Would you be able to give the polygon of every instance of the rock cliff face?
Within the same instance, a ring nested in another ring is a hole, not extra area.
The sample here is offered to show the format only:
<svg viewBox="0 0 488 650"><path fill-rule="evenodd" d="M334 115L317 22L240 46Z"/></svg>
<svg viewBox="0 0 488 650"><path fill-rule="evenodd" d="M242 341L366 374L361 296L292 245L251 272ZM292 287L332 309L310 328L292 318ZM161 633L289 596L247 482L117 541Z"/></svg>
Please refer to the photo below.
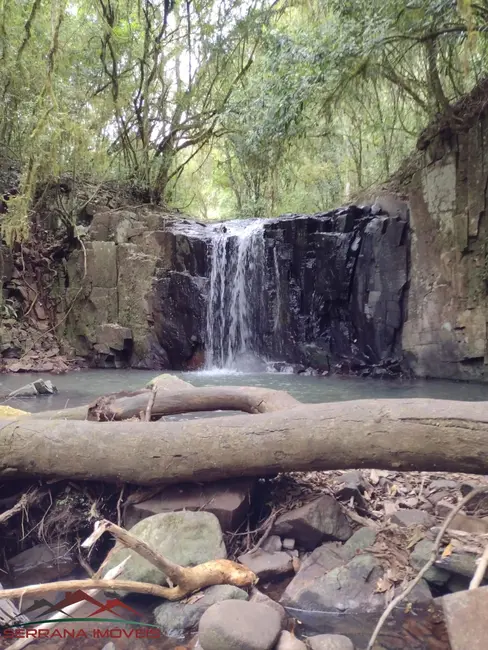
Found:
<svg viewBox="0 0 488 650"><path fill-rule="evenodd" d="M391 365L401 352L399 346L408 263L408 225L404 217L370 213L370 208L359 209L355 206L327 213L314 215L289 215L273 220L263 220L261 229L252 228L262 240L259 264L237 259L239 253L231 235L222 250L235 279L236 264L243 263L241 281L253 289L250 329L253 352L263 358L301 364L322 370L336 367L356 371L379 365ZM78 295L67 321L66 335L78 354L90 358L93 364L104 367L172 368L177 370L202 366L208 335L207 303L211 279L212 247L216 245L217 228L183 220L170 219L155 208L145 207L134 210L98 212L93 218L85 248L74 252L68 262L65 283L68 287L68 302ZM226 335L222 333L213 345L227 346ZM243 326L242 321L232 325L238 333Z"/></svg>
<svg viewBox="0 0 488 650"><path fill-rule="evenodd" d="M387 366L399 358L401 352L399 344L403 317L403 304L408 272L408 223L401 215L391 217L385 214L372 215L369 207L362 209L352 206L324 214L287 216L267 222L264 227L266 247L265 280L265 295L262 330L262 352L272 358L296 362L324 371L334 367L355 371L379 365Z"/></svg>
<svg viewBox="0 0 488 650"><path fill-rule="evenodd" d="M169 368L191 368L203 347L203 325L206 291L206 242L202 234L206 228L184 220L177 222L159 209L145 206L134 209L102 211L94 214L85 248L73 252L68 261L65 282L68 294L68 304L77 296L67 321L65 336L78 354L89 358L93 365L102 367Z"/></svg>
<svg viewBox="0 0 488 650"><path fill-rule="evenodd" d="M455 106L449 119L443 118L429 128L418 141L423 161L407 188L410 206L411 244L410 287L402 341L403 348L415 373L420 376L484 380L488 378L487 331L487 283L488 279L486 206L488 186L488 116L487 111L488 81Z"/></svg>

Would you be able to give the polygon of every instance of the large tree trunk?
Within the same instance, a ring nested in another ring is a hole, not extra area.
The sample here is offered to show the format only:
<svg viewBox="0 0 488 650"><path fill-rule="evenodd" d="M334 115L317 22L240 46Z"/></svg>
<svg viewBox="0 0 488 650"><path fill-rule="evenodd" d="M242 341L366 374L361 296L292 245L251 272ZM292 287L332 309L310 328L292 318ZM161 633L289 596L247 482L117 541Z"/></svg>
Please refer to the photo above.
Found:
<svg viewBox="0 0 488 650"><path fill-rule="evenodd" d="M15 421L0 421L0 477L32 476L117 481L148 485L184 481L209 481L236 476L262 476L282 471L370 467L400 470L450 471L488 474L488 404L424 399L365 400L327 404L308 404L289 409L257 415L241 415L165 423L127 422L48 421L26 418Z"/></svg>
<svg viewBox="0 0 488 650"><path fill-rule="evenodd" d="M151 419L155 420L164 416L184 413L223 410L240 411L253 414L271 412L293 407L299 404L297 400L284 391L254 387L239 386L219 387L194 387L189 385L183 390L156 390L151 408ZM122 392L101 397L90 405L55 411L33 414L36 419L59 419L101 421L124 420L139 416L141 412L145 412L153 393L151 389L142 389L134 392Z"/></svg>

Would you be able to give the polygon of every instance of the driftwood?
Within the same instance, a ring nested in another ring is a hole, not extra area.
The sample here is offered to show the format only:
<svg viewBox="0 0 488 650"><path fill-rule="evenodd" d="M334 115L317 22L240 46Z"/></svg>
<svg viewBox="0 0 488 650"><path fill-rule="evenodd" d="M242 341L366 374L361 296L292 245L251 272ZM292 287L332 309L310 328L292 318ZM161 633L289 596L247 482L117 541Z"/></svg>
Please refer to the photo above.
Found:
<svg viewBox="0 0 488 650"><path fill-rule="evenodd" d="M114 591L124 591L151 595L174 601L179 600L206 587L226 584L242 587L250 587L257 583L257 577L252 571L243 565L229 560L222 559L210 561L193 567L184 567L174 563L155 551L146 543L122 528L108 521L103 521L82 546L90 546L105 532L111 533L122 545L139 554L163 572L173 586L169 587L146 583L110 578L111 572L103 579L96 577L91 579L62 581L4 590L0 590L0 599L5 598L11 599L23 596L44 594L56 591L75 591L79 589L100 589Z"/></svg>
<svg viewBox="0 0 488 650"><path fill-rule="evenodd" d="M184 413L223 410L240 411L253 414L278 411L296 406L300 403L289 394L283 391L254 387L237 386L223 387L195 387L189 385L184 389L161 390L157 387L130 392L122 392L100 397L88 406L75 407L56 411L49 411L31 415L36 419L44 419L55 420L59 419L101 421L116 421L129 419L140 416L141 412L152 420L156 420L164 416Z"/></svg>
<svg viewBox="0 0 488 650"><path fill-rule="evenodd" d="M169 422L148 423L131 421L118 422L52 421L25 418L14 421L0 421L0 477L49 477L134 483L144 485L194 481L211 481L236 476L262 476L282 471L341 469L366 467L410 471L447 471L488 474L488 404L425 399L380 400L365 400L326 404L308 404L270 413Z"/></svg>
<svg viewBox="0 0 488 650"><path fill-rule="evenodd" d="M101 421L124 420L138 415L142 411L146 412L147 406L151 403L151 419L155 420L163 416L193 412L224 410L240 411L252 414L272 412L294 407L300 403L284 391L242 386L229 387L192 387L183 391L177 390L173 392L147 389L129 393L122 393L101 397L89 406L87 419Z"/></svg>

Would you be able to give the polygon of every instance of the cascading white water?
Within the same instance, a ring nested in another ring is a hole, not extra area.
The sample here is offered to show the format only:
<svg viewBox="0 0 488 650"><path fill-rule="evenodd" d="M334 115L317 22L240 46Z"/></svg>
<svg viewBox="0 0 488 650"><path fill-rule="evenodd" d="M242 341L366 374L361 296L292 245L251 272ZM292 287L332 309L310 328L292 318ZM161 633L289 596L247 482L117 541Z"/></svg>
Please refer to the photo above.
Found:
<svg viewBox="0 0 488 650"><path fill-rule="evenodd" d="M207 310L206 333L206 370L217 369L237 370L245 358L256 356L257 350L257 333L262 301L262 279L264 263L264 250L263 221L255 219L251 222L233 221L215 227L210 244L210 281Z"/></svg>

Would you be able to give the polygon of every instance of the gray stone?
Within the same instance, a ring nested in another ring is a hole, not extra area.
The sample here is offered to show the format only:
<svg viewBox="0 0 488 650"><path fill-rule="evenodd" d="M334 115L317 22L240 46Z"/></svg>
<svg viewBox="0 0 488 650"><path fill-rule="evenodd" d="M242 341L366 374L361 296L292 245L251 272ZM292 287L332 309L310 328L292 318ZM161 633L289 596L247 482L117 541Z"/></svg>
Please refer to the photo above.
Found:
<svg viewBox="0 0 488 650"><path fill-rule="evenodd" d="M426 512L420 510L411 509L407 510L398 510L390 518L391 522L402 527L418 526L429 527L435 523L435 518L434 518Z"/></svg>
<svg viewBox="0 0 488 650"><path fill-rule="evenodd" d="M342 485L336 493L336 497L343 499L349 499L352 497L358 497L364 492L367 485L360 472L356 470L350 470L341 475L339 480Z"/></svg>
<svg viewBox="0 0 488 650"><path fill-rule="evenodd" d="M251 602L264 605L272 609L277 612L280 617L281 624L281 628L283 628L287 625L288 618L287 614L283 606L268 596L257 589L254 586L251 590L251 596L248 602Z"/></svg>
<svg viewBox="0 0 488 650"><path fill-rule="evenodd" d="M295 543L296 545L295 539L291 538L284 538L283 541L282 545L284 550L294 550L295 548Z"/></svg>
<svg viewBox="0 0 488 650"><path fill-rule="evenodd" d="M428 540L424 539L417 543L410 556L410 563L412 567L419 572L429 559L434 548L434 543ZM424 576L427 582L439 585L443 585L450 579L450 573L433 565Z"/></svg>
<svg viewBox="0 0 488 650"><path fill-rule="evenodd" d="M327 540L336 541L334 540L346 541L352 534L351 526L337 501L332 497L325 495L301 507L286 513L280 516L273 527L272 532L281 536L293 537L304 550L313 550L322 542Z"/></svg>
<svg viewBox="0 0 488 650"><path fill-rule="evenodd" d="M315 610L326 612L344 612L364 607L366 611L376 610L384 602L384 598L379 594L375 593L377 579L383 575L383 571L378 560L371 555L362 555L354 558L348 564L324 571L315 565L304 565L286 589L280 601L286 607Z"/></svg>
<svg viewBox="0 0 488 650"><path fill-rule="evenodd" d="M203 650L270 650L274 647L281 632L281 619L277 612L266 606L258 603L233 600L228 600L211 606L201 618L199 628L199 640Z"/></svg>
<svg viewBox="0 0 488 650"><path fill-rule="evenodd" d="M146 388L151 388L156 387L158 391L167 391L172 392L178 390L192 389L193 385L174 375L167 373L163 373L154 377L146 384Z"/></svg>
<svg viewBox="0 0 488 650"><path fill-rule="evenodd" d="M351 538L347 540L340 551L341 555L348 561L362 551L372 546L376 539L376 533L372 528L364 527L354 532Z"/></svg>
<svg viewBox="0 0 488 650"><path fill-rule="evenodd" d="M104 346L109 349L120 351L122 351L130 345L132 341L132 333L130 328L120 326L120 325L112 323L105 323L98 328L96 335L96 342L100 347Z"/></svg>
<svg viewBox="0 0 488 650"><path fill-rule="evenodd" d="M293 562L291 557L288 553L281 551L279 552L269 553L260 549L253 553L249 553L239 556L238 561L250 569L258 576L261 581L271 581L279 579L285 575L293 572Z"/></svg>
<svg viewBox="0 0 488 650"><path fill-rule="evenodd" d="M470 582L470 578L469 578L455 574L451 576L446 585L447 588L450 592L455 593L461 591L468 590Z"/></svg>
<svg viewBox="0 0 488 650"><path fill-rule="evenodd" d="M476 554L466 552L461 549L455 548L449 556L443 557L439 556L434 565L427 573L425 577L427 581L436 584L445 584L449 579L451 574L457 574L468 578L472 577L476 569L476 562L477 558ZM413 568L420 570L428 560L434 548L434 542L427 540L421 540L415 547L410 557L410 563Z"/></svg>
<svg viewBox="0 0 488 650"><path fill-rule="evenodd" d="M125 527L131 527L142 519L155 514L185 510L210 512L216 516L225 532L234 530L240 525L247 515L250 505L250 501L255 485L255 480L244 478L200 485L194 484L182 484L166 487L161 494L157 495L152 498L136 504L131 504L127 507L125 515Z"/></svg>
<svg viewBox="0 0 488 650"><path fill-rule="evenodd" d="M154 610L155 621L165 635L173 637L177 637L182 636L197 626L203 614L210 606L222 601L235 599L240 600L247 600L248 596L245 591L234 586L226 585L217 585L206 589L190 599L190 602L165 602Z"/></svg>
<svg viewBox="0 0 488 650"><path fill-rule="evenodd" d="M279 637L277 645L275 646L275 650L307 650L307 646L303 642L298 639L294 635L287 631L283 631Z"/></svg>
<svg viewBox="0 0 488 650"><path fill-rule="evenodd" d="M323 632L343 634L352 638L363 639L371 634L384 608L384 595L376 592L377 582L384 574L384 570L379 560L372 556L364 554L357 556L345 565L321 572L318 563L311 565L306 562L286 589L280 601L289 615L298 618L302 623L306 631ZM410 603L425 606L431 602L432 597L426 583L423 581L409 596Z"/></svg>
<svg viewBox="0 0 488 650"><path fill-rule="evenodd" d="M192 566L212 560L226 558L226 551L219 522L213 514L205 512L197 512L184 511L180 512L154 515L143 520L130 529L131 534L148 543L152 548L172 561L184 566ZM157 584L163 584L165 577L163 573L140 556L126 549L120 549L113 553L106 569L114 567L127 557L131 556L118 578L122 580L132 580Z"/></svg>
<svg viewBox="0 0 488 650"><path fill-rule="evenodd" d="M280 537L276 535L271 535L266 539L262 545L262 550L269 552L276 552L281 551L283 547L282 542Z"/></svg>
<svg viewBox="0 0 488 650"><path fill-rule="evenodd" d="M112 642L110 642L103 646L102 650L116 650L116 647L114 643Z"/></svg>
<svg viewBox="0 0 488 650"><path fill-rule="evenodd" d="M308 638L307 641L308 645L311 650L354 650L354 646L351 640L347 637L343 635L325 634Z"/></svg>
<svg viewBox="0 0 488 650"><path fill-rule="evenodd" d="M468 513L472 513L480 510L484 512L488 511L488 494L483 492L482 492L472 497L470 501L466 504L465 509ZM460 487L461 493L463 497L467 496L469 493L479 486L479 485L467 482L463 482Z"/></svg>
<svg viewBox="0 0 488 650"><path fill-rule="evenodd" d="M485 614L488 610L488 586L448 595L441 598L441 602L450 643L451 650L486 650L488 634L488 618Z"/></svg>
<svg viewBox="0 0 488 650"><path fill-rule="evenodd" d="M10 398L17 397L15 398L26 397L35 397L39 395L49 395L57 393L57 389L50 380L37 379L37 380L11 392L8 396Z"/></svg>
<svg viewBox="0 0 488 650"><path fill-rule="evenodd" d="M58 543L42 544L32 547L9 559L8 564L13 586L20 587L27 585L51 582L55 581L70 574L76 569L78 565L73 556L69 546L64 543L60 542Z"/></svg>
<svg viewBox="0 0 488 650"><path fill-rule="evenodd" d="M473 576L476 570L478 556L474 553L470 553L463 551L460 549L454 549L450 555L445 558L441 557L435 562L436 567L443 569L451 573L470 578Z"/></svg>
<svg viewBox="0 0 488 650"><path fill-rule="evenodd" d="M456 489L459 485L456 481L445 479L436 479L430 483L429 489Z"/></svg>
<svg viewBox="0 0 488 650"><path fill-rule="evenodd" d="M447 530L457 530L472 534L484 534L488 533L488 522L476 517L474 517L460 513L457 513L454 517Z"/></svg>

